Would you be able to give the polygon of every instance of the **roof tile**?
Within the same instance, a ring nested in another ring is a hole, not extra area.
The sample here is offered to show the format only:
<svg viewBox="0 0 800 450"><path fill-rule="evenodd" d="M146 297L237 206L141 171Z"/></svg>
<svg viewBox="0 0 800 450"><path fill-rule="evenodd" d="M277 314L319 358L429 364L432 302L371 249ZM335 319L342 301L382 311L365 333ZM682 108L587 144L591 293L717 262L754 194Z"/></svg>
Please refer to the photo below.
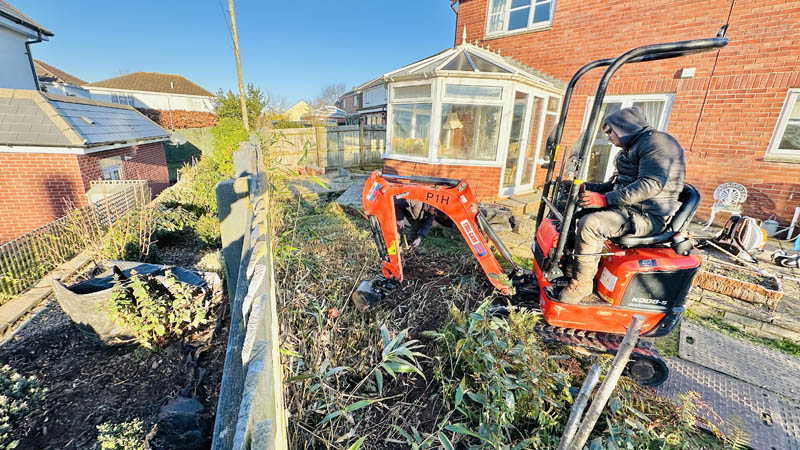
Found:
<svg viewBox="0 0 800 450"><path fill-rule="evenodd" d="M210 97L215 95L210 92L182 76L149 72L137 72L89 84L88 86L128 90L169 93L189 95L205 96Z"/></svg>

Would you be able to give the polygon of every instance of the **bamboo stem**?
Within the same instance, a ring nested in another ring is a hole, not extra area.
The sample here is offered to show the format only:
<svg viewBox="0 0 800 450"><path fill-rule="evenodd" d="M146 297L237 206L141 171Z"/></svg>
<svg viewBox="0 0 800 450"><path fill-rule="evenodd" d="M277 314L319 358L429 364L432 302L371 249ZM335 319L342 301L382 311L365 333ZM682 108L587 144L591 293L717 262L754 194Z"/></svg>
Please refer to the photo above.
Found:
<svg viewBox="0 0 800 450"><path fill-rule="evenodd" d="M581 423L576 436L571 445L571 450L582 450L589 437L607 402L616 386L640 335L641 329L645 319L640 315L634 315L631 321L624 338L611 365L608 373L603 381L594 397L585 417Z"/></svg>
<svg viewBox="0 0 800 450"><path fill-rule="evenodd" d="M591 368L583 384L574 404L569 418L557 450L567 450L574 437L590 395L599 380L601 369L596 363Z"/></svg>

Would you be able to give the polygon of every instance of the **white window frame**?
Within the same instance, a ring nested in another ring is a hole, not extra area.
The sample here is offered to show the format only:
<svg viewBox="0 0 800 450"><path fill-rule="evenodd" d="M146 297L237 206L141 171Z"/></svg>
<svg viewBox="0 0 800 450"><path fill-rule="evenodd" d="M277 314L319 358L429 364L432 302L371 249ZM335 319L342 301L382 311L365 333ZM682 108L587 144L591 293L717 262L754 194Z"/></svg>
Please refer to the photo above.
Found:
<svg viewBox="0 0 800 450"><path fill-rule="evenodd" d="M438 93L436 80L426 81L414 80L416 81L398 82L392 83L387 90L387 114L385 151L384 156L395 160L430 163L431 161L431 152L433 145L432 137L434 127L438 129L438 125L433 121L438 121L440 113L436 113L436 100ZM431 103L431 113L428 139L429 143L428 156L422 156L406 155L393 153L391 142L393 138L393 125L388 119L393 116L393 111L394 105L407 104L416 104L419 103ZM424 85L430 85L431 96L405 98L398 100L394 99L394 88L399 87L421 86Z"/></svg>
<svg viewBox="0 0 800 450"><path fill-rule="evenodd" d="M674 101L675 94L665 93L667 94L640 94L618 95L608 95L603 97L603 102L618 102L622 103L622 108L632 107L634 102L639 101L656 101L663 100L665 103L661 119L659 124L651 124L657 131L666 131L667 126ZM612 145L612 152L609 158L604 179L608 180L613 173L614 166L613 162L621 149ZM594 96L588 96L581 128L582 132L585 131L588 125L588 121L594 101ZM587 136L588 139L593 139L595 136ZM603 121L602 116L597 121Z"/></svg>
<svg viewBox="0 0 800 450"><path fill-rule="evenodd" d="M514 88L512 83L497 80L441 78L437 81L439 85L437 92L441 92L435 105L437 120L435 128L435 142L431 142L431 161L439 164L496 167L500 165L504 166L506 150L502 144L507 143L510 135L511 128L510 124L513 113L513 100ZM444 103L463 105L486 106L501 106L500 125L498 132L498 141L495 151L496 155L495 160L469 160L445 158L438 158L438 144L441 132L441 116ZM446 97L446 85L498 87L502 88L501 98L497 99L492 99L481 97L472 98L465 96Z"/></svg>
<svg viewBox="0 0 800 450"><path fill-rule="evenodd" d="M800 101L800 89L790 89L787 94L781 113L777 122L769 145L765 156L768 158L774 158L786 160L796 161L800 162L800 151L796 150L782 150L777 147L783 138L786 129L788 124L790 115L796 102Z"/></svg>
<svg viewBox="0 0 800 450"><path fill-rule="evenodd" d="M529 18L527 27L511 30L508 29L510 16L512 11L511 4L513 0L505 0L505 4L502 12L493 14L491 12L491 7L494 0L487 1L487 17L485 27L485 36L491 37L528 32L552 27L556 5L556 0L548 0L538 1L538 4L550 3L550 18L546 21L535 23L533 21L537 0L529 0L529 4L525 6L513 8L513 11L529 8ZM501 30L493 31L489 29L492 17L502 13L502 21L503 25Z"/></svg>

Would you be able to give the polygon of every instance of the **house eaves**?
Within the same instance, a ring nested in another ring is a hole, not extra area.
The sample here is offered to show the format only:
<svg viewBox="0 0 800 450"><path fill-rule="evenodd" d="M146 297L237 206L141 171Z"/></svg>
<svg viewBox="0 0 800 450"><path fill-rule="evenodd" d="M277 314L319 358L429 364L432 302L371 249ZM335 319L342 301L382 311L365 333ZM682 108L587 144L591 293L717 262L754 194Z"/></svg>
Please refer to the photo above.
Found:
<svg viewBox="0 0 800 450"><path fill-rule="evenodd" d="M50 37L55 36L53 32L39 24L35 21L12 6L4 0L0 0L0 16L12 22L35 32L40 32L45 36Z"/></svg>

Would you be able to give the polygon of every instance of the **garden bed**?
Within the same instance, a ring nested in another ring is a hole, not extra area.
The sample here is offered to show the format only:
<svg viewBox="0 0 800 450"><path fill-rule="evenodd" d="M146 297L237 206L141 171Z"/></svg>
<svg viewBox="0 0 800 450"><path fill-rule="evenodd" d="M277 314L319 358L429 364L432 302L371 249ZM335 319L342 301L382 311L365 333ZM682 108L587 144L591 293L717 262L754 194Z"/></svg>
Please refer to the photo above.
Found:
<svg viewBox="0 0 800 450"><path fill-rule="evenodd" d="M24 376L34 376L46 391L44 399L26 416L13 422L8 441L19 440L18 449L98 449L98 425L130 423L135 420L141 421L144 434L151 431L162 407L171 399L179 395L196 398L205 407L198 418L207 428L205 448L210 446L225 355L229 322L226 305L217 301L206 324L180 340L159 351L149 351L137 345L109 348L82 332L57 303L52 297L36 315L0 349L0 366L7 364L16 372ZM193 241L172 245L171 249L194 246L194 263L200 256ZM169 257L182 252L164 253L166 262L179 262ZM180 262L191 264L188 259Z"/></svg>
<svg viewBox="0 0 800 450"><path fill-rule="evenodd" d="M694 283L697 287L753 303L766 305L774 309L784 294L780 280L774 275L768 276L747 268L712 262L706 262L695 279Z"/></svg>

